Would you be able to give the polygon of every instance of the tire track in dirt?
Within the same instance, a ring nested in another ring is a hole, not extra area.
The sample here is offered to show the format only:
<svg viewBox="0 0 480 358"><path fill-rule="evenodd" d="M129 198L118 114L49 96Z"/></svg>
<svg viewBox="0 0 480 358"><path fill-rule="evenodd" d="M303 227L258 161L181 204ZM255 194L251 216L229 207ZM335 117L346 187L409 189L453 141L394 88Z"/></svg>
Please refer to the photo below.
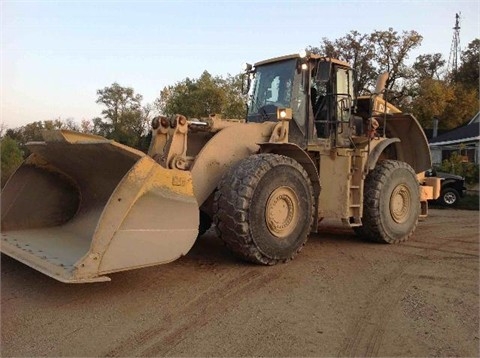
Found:
<svg viewBox="0 0 480 358"><path fill-rule="evenodd" d="M188 336L190 332L195 331L204 326L213 318L221 314L245 298L249 292L256 291L281 275L278 269L274 271L265 269L261 267L252 267L238 275L232 276L228 274L216 285L198 294L181 309L170 312L167 317L160 324L136 333L128 338L104 355L109 357L130 356L164 356Z"/></svg>
<svg viewBox="0 0 480 358"><path fill-rule="evenodd" d="M395 306L400 304L399 298L408 286L412 284L412 275L407 272L417 265L419 256L425 258L429 258L432 251L438 252L444 251L451 253L451 251L440 249L453 243L448 239L442 239L442 241L438 241L431 247L416 246L407 244L402 244L422 251L419 253L415 253L407 260L402 262L400 267L398 267L391 273L383 277L383 282L380 283L367 298L368 305L364 312L350 327L347 331L344 345L338 352L337 356L342 357L372 357L377 356L380 349L383 336L386 330L387 324Z"/></svg>
<svg viewBox="0 0 480 358"><path fill-rule="evenodd" d="M353 237L351 230L341 227L322 231L293 263L266 268L242 263L235 260L214 234L198 243L187 256L172 264L112 274L112 282L75 286L62 284L6 256L2 256L2 333L1 356L192 356L200 354L219 356L242 354L305 356L397 356L399 351L412 356L478 356L478 223L478 212L432 210L430 220L418 226L414 239L400 245L378 245L366 243ZM283 318L276 312L289 313Z"/></svg>
<svg viewBox="0 0 480 358"><path fill-rule="evenodd" d="M411 282L411 278L405 274L407 269L413 266L413 262L395 270L389 275L384 277L383 282L367 297L367 301L370 302L364 312L347 331L346 336L347 340L343 348L339 351L338 356L343 357L366 357L377 356L391 311L393 307L397 303L398 294L403 291Z"/></svg>
<svg viewBox="0 0 480 358"><path fill-rule="evenodd" d="M471 258L477 258L479 257L478 253L469 252L457 251L448 250L448 249L431 248L430 251L434 251L439 253L443 253L454 254L459 255L458 258L470 257ZM421 246L409 245L407 246L414 248L425 249L425 248Z"/></svg>

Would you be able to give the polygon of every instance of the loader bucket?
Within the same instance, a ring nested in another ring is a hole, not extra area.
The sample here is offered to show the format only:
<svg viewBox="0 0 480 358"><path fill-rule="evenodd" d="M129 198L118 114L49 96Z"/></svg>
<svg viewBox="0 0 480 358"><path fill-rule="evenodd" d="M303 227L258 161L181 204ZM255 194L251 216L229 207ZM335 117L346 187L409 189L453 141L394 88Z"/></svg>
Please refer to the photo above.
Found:
<svg viewBox="0 0 480 358"><path fill-rule="evenodd" d="M185 171L165 169L144 153L101 137L86 135L68 131L49 131L44 134L45 141L29 143L28 147L33 153L10 178L2 192L1 209L2 252L62 282L75 283L111 280L104 275L113 272L170 262L186 254L192 246L198 233L199 211L193 192L191 173Z"/></svg>

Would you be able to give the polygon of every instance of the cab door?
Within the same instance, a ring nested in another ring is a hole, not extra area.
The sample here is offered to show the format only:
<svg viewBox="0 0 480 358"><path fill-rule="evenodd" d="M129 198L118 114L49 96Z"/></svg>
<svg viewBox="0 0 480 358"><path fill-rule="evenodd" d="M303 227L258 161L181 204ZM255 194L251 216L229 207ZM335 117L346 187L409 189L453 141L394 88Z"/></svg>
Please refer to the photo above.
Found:
<svg viewBox="0 0 480 358"><path fill-rule="evenodd" d="M335 132L335 146L345 147L350 145L349 135L350 136L349 130L352 115L353 97L353 74L351 69L338 66L335 68L334 89L334 95L333 93L335 118L333 124L334 128L332 128Z"/></svg>
<svg viewBox="0 0 480 358"><path fill-rule="evenodd" d="M311 106L310 107L311 113L310 117L313 124L313 130L310 139L311 144L319 143L323 143L333 147L345 145L343 138L349 126L353 101L353 80L352 70L330 61L320 61L312 73L310 89Z"/></svg>

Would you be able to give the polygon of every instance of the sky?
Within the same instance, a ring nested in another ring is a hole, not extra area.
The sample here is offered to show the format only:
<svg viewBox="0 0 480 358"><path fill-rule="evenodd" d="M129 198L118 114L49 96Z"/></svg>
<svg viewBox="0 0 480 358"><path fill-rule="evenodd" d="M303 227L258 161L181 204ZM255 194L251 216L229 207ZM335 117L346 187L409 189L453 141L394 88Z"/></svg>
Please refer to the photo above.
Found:
<svg viewBox="0 0 480 358"><path fill-rule="evenodd" d="M252 63L287 54L297 53L308 46L319 46L323 37L333 40L344 36L352 30L365 34L390 28L400 32L414 30L423 36L422 46L411 52L410 61L420 54L440 53L448 60L452 43L456 13L460 13L460 45L463 50L473 40L480 37L480 0L461 1L389 1L267 0L247 1L234 0L218 1L200 0L180 1L169 0L147 1L20 1L0 0L1 47L0 60L0 124L11 129L36 121L58 119L88 120L101 115L102 107L96 103L96 91L117 82L122 86L131 87L144 97L143 104L152 103L164 87L188 78L198 78L205 70L216 77L240 74L242 63Z"/></svg>

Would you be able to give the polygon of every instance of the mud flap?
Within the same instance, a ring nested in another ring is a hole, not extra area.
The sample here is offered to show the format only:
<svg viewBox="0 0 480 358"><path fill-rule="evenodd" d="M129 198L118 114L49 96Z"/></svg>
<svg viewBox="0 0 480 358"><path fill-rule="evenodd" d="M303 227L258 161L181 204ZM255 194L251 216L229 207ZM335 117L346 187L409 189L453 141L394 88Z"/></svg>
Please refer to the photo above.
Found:
<svg viewBox="0 0 480 358"><path fill-rule="evenodd" d="M192 246L197 236L199 220L199 209L194 195L191 174L184 171L165 169L144 153L100 137L82 135L65 130L46 133L45 142L30 143L29 148L33 153L12 176L2 192L2 239L0 248L2 252L62 282L89 282L110 280L105 274L125 270L170 262L186 254Z"/></svg>

